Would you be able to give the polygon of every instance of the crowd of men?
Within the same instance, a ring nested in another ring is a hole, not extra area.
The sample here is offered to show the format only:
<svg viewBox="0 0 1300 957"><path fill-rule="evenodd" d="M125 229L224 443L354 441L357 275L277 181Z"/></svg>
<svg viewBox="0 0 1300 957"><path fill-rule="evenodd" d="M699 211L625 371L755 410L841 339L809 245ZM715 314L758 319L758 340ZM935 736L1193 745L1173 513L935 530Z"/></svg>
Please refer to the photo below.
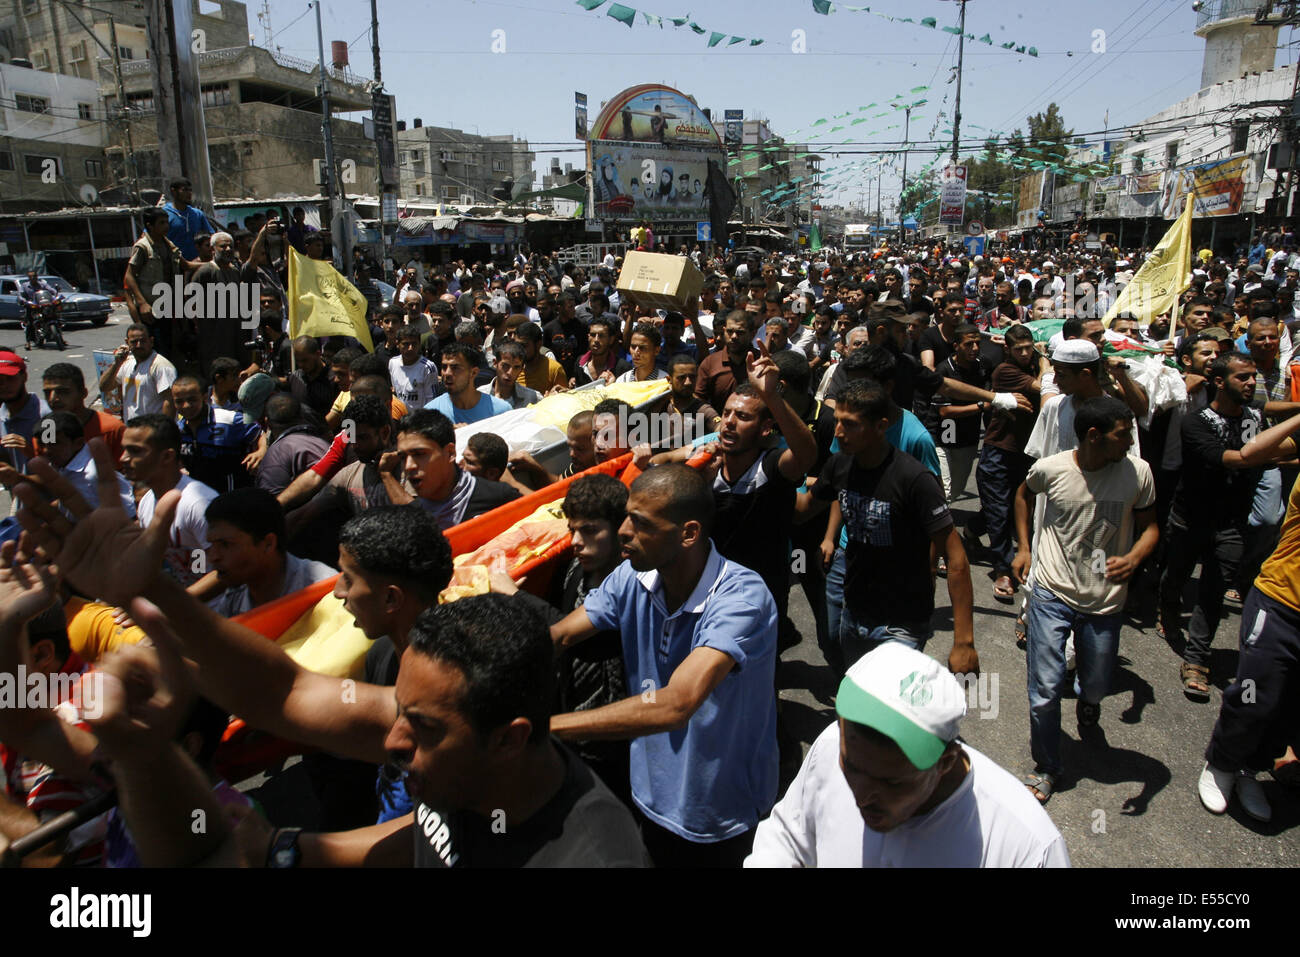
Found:
<svg viewBox="0 0 1300 957"><path fill-rule="evenodd" d="M94 715L81 695L36 708L0 708L6 841L114 790L117 804L29 856L28 862L118 866L241 863L256 866L1068 866L1066 845L1043 807L1063 780L1061 705L1073 680L1080 737L1097 726L1115 674L1123 616L1149 599L1171 651L1168 682L1194 701L1210 700L1210 653L1228 602L1242 605L1237 680L1226 689L1197 792L1216 814L1234 799L1255 819L1272 815L1257 774L1294 782L1300 640L1300 487L1295 483L1300 374L1290 360L1300 292L1292 235L1261 238L1236 262L1201 253L1175 315L1100 321L1142 263L1112 250L960 257L917 244L856 256L692 255L707 278L680 312L656 310L618 296L616 260L587 272L523 250L510 262L409 263L391 302L371 301L372 351L353 339L289 338L284 257L288 244L323 259L326 237L270 216L205 238L180 181L169 206L146 214L126 280L133 320L98 388L121 417L91 406L82 370L59 362L30 384L22 354L0 349L1 480L13 491L14 512L0 528L0 673L95 674L111 691ZM493 574L490 594L439 603L453 571L448 529L574 475L561 500L574 546L543 589ZM1017 609L1016 636L1026 655L1031 745L1022 774L1009 772L959 738L969 683L980 671L972 608L980 589ZM311 671L234 618L325 579L370 644L361 681ZM816 739L784 794L779 793L777 661L800 638L789 613L795 583L811 607L819 650L839 681L835 721ZM304 831L280 808L274 826L214 765L228 717L303 746L322 830ZM493 418L587 384L658 381L667 393L647 407L607 397L567 422L568 461L559 471L493 432ZM236 318L159 316L144 291L177 275L194 282L257 281L260 328L250 337ZM928 655L941 577L952 609L945 668ZM630 485L594 467L631 455ZM649 442L632 438L638 420L658 416ZM199 834L189 824L200 809L212 824ZM952 509L973 490L978 511Z"/></svg>

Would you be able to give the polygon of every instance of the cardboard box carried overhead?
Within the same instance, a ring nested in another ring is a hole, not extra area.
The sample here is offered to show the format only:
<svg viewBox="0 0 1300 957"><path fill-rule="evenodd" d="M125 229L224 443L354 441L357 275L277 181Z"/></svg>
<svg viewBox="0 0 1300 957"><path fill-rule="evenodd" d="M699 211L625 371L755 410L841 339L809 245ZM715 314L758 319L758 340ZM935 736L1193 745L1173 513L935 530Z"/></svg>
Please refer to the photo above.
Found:
<svg viewBox="0 0 1300 957"><path fill-rule="evenodd" d="M688 299L699 294L703 286L704 276L691 260L681 256L634 251L625 253L624 264L616 282L620 298L638 305L682 312Z"/></svg>

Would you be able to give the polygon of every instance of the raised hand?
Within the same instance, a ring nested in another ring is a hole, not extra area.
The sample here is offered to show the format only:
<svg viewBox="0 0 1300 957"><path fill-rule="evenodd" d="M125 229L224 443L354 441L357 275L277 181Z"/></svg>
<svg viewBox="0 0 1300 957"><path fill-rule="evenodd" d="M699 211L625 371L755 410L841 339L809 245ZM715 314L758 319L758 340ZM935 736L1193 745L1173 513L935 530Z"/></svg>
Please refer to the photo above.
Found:
<svg viewBox="0 0 1300 957"><path fill-rule="evenodd" d="M55 561L65 580L79 592L125 608L131 600L144 592L161 572L172 521L181 496L175 488L160 499L150 528L142 530L123 509L110 452L98 437L89 443L97 471L99 507L93 509L69 482L40 457L29 462L29 471L36 481L23 481L13 491L23 506L17 514L20 522L30 535L32 543ZM42 496L37 483L58 500L75 519L75 523Z"/></svg>
<svg viewBox="0 0 1300 957"><path fill-rule="evenodd" d="M759 356L755 357L752 353L746 354L746 364L748 379L760 393L765 400L769 400L779 394L780 384L780 376L779 369L771 358L769 350L765 342L758 342Z"/></svg>
<svg viewBox="0 0 1300 957"><path fill-rule="evenodd" d="M0 546L0 617L18 625L27 623L53 604L57 598L57 585L58 569L43 556L36 552L29 537L25 532L17 542L9 541Z"/></svg>

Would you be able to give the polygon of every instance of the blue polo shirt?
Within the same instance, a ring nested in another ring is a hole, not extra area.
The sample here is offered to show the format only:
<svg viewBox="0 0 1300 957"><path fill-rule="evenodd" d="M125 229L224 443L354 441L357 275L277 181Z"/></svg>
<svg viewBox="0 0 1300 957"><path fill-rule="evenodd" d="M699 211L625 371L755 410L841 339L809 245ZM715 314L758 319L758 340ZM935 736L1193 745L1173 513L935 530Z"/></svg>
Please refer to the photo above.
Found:
<svg viewBox="0 0 1300 957"><path fill-rule="evenodd" d="M481 398L473 408L465 409L454 406L450 393L443 393L426 404L425 408L439 411L456 424L474 423L512 410L512 406L503 400L485 393L477 393Z"/></svg>
<svg viewBox="0 0 1300 957"><path fill-rule="evenodd" d="M201 210L189 205L183 213L177 210L172 202L168 201L163 207L169 218L168 238L181 252L186 259L193 260L197 258L196 235L203 232L212 233L219 231L213 228Z"/></svg>
<svg viewBox="0 0 1300 957"><path fill-rule="evenodd" d="M774 675L777 647L777 613L771 594L757 573L722 558L713 545L697 587L679 609L668 614L658 571L637 572L624 560L586 600L583 606L596 630L620 630L629 690L635 693L666 687L677 666L696 648L709 646L733 658L736 665L691 717L684 729L634 738L631 743L630 776L633 801L652 821L686 839L699 843L715 843L747 832L768 814L777 797L778 769Z"/></svg>

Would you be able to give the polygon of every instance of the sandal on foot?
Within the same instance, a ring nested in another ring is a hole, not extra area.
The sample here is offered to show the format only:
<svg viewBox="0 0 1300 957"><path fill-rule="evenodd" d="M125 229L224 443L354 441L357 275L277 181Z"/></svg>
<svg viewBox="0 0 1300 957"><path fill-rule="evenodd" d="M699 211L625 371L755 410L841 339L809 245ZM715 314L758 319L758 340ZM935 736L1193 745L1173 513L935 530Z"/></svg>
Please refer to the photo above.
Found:
<svg viewBox="0 0 1300 957"><path fill-rule="evenodd" d="M1022 782L1030 791L1040 804L1046 804L1052 795L1057 778L1052 774L1033 772L1022 778Z"/></svg>
<svg viewBox="0 0 1300 957"><path fill-rule="evenodd" d="M993 587L994 596L998 601L1009 602L1014 601L1016 590L1009 575L1001 575L995 581Z"/></svg>
<svg viewBox="0 0 1300 957"><path fill-rule="evenodd" d="M1180 671L1180 677L1185 695L1190 700L1201 702L1210 699L1209 670L1206 666L1183 662Z"/></svg>

